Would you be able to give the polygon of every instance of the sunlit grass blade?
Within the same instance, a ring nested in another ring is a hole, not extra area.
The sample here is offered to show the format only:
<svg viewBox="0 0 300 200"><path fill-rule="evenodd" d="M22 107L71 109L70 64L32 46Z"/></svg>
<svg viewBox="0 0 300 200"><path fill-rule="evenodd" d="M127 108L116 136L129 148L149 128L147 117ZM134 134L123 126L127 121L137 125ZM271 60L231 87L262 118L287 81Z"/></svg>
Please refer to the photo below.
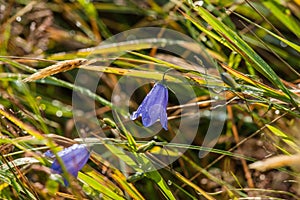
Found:
<svg viewBox="0 0 300 200"><path fill-rule="evenodd" d="M112 103L103 98L87 89L83 87L77 86L71 83L58 79L54 77L48 77L43 80L39 81L39 83L48 84L54 85L67 88L86 95L97 101L102 104L107 106L112 107ZM11 64L13 66L22 70L33 73L37 72L38 71L26 65L21 64L17 62L13 61L9 59L3 58L0 57L0 61ZM19 80L22 76L22 74L11 74L11 76L8 75L8 78L11 79Z"/></svg>
<svg viewBox="0 0 300 200"><path fill-rule="evenodd" d="M279 129L271 125L267 125L267 128L271 131L277 136L281 138L286 144L294 150L299 153L300 152L300 148L290 136Z"/></svg>
<svg viewBox="0 0 300 200"><path fill-rule="evenodd" d="M94 169L88 165L85 165L83 169L82 170L85 174L91 176L89 177L93 177L99 184L101 184L106 187L113 191L121 196L124 196L124 194L122 190L116 185L111 181L106 179L108 178L107 177L99 173Z"/></svg>
<svg viewBox="0 0 300 200"><path fill-rule="evenodd" d="M258 87L262 89L266 94L266 96L268 96L276 98L282 100L286 102L289 102L289 98L287 95L280 91L272 88L264 84L250 78L251 77L246 76L242 73L238 71L233 69L222 63L220 63L222 67L237 78L242 80L256 87Z"/></svg>
<svg viewBox="0 0 300 200"><path fill-rule="evenodd" d="M123 161L128 165L134 169L140 172L141 172L143 171L139 168L137 163L130 157L121 149L117 147L114 145L109 144L105 144L106 148L109 149L112 153Z"/></svg>
<svg viewBox="0 0 300 200"><path fill-rule="evenodd" d="M72 60L68 60L59 62L55 64L42 69L23 80L25 82L29 82L44 78L58 73L68 71L78 67L81 65L83 65L88 61L85 59L76 59Z"/></svg>
<svg viewBox="0 0 300 200"><path fill-rule="evenodd" d="M8 119L12 122L18 126L22 129L26 131L31 135L40 140L45 140L45 136L33 127L23 122L11 114L4 110L4 109L0 104L0 115L1 115Z"/></svg>
<svg viewBox="0 0 300 200"><path fill-rule="evenodd" d="M292 94L284 85L280 79L274 71L251 47L235 32L228 27L205 9L202 7L193 7L203 19L208 23L223 37L233 50L237 51L244 59L250 63L252 63L254 68L263 75L271 82L276 86L278 86L289 98L291 103L296 107L298 107L298 105L295 101Z"/></svg>
<svg viewBox="0 0 300 200"><path fill-rule="evenodd" d="M234 191L239 195L243 197L246 197L246 194L240 191L236 190L235 189L234 187L222 180L214 176L206 170L198 165L186 156L182 156L182 158L190 164L196 169L203 174L213 181L223 186L230 196L232 195L230 194Z"/></svg>
<svg viewBox="0 0 300 200"><path fill-rule="evenodd" d="M30 90L27 85L23 83L19 80L13 82L16 88L15 93L16 97L18 94L22 98L22 102L26 103L30 109L32 111L35 118L34 120L31 120L31 122L37 129L41 129L44 133L48 133L49 131L45 121L41 116L41 111L39 110L39 106L33 94Z"/></svg>
<svg viewBox="0 0 300 200"><path fill-rule="evenodd" d="M36 159L32 157L22 157L24 158L19 158L12 161L6 164L0 166L0 169L4 171L8 170L9 169L14 167L15 166L20 166L24 165L31 164L39 163L40 162Z"/></svg>
<svg viewBox="0 0 300 200"><path fill-rule="evenodd" d="M98 191L106 197L109 197L111 199L117 199L115 200L123 199L127 199L123 196L119 195L114 191L105 186L96 180L92 177L84 174L84 173L79 172L78 177L79 178L88 185Z"/></svg>
<svg viewBox="0 0 300 200"><path fill-rule="evenodd" d="M77 58L87 58L92 59L96 57L98 59L100 55L104 58L116 58L116 56L120 56L127 52L147 49L164 47L168 45L177 45L181 47L184 47L196 53L201 53L202 50L199 44L188 41L177 39L161 38L153 38L143 39L139 39L127 41L111 43L107 42L100 45L96 47L86 49L82 49L76 52L68 52L53 54L46 59L53 60L69 60Z"/></svg>
<svg viewBox="0 0 300 200"><path fill-rule="evenodd" d="M111 36L111 34L104 23L102 21L99 17L95 6L94 6L93 2L89 2L82 0L78 0L78 1L85 11L85 12L89 18L96 41L98 42L101 40L101 36L99 34L100 31L104 37L105 38L107 38Z"/></svg>
<svg viewBox="0 0 300 200"><path fill-rule="evenodd" d="M162 192L166 199L174 200L176 199L173 194L169 187L168 186L166 182L163 178L159 173L158 171L154 170L155 171L150 171L146 173L146 176L150 179L154 181L158 186Z"/></svg>
<svg viewBox="0 0 300 200"><path fill-rule="evenodd" d="M233 13L249 23L252 24L257 27L265 31L274 37L291 47L297 51L300 52L300 46L295 43L292 42L276 34L260 25L256 23L255 23L242 15L236 12L233 12Z"/></svg>
<svg viewBox="0 0 300 200"><path fill-rule="evenodd" d="M270 10L277 19L281 22L290 30L296 35L297 35L299 39L300 36L300 25L299 21L296 21L296 20L287 8L283 7L276 2L274 1L267 0L262 2L262 4Z"/></svg>
<svg viewBox="0 0 300 200"><path fill-rule="evenodd" d="M96 38L95 37L93 32L90 28L88 23L84 20L78 11L78 8L71 4L67 4L63 3L59 8L60 8L60 11L65 15L63 16L69 20L69 21L74 23L74 25L77 25L90 39L91 37L91 40L95 41Z"/></svg>
<svg viewBox="0 0 300 200"><path fill-rule="evenodd" d="M135 186L131 183L128 183L125 176L118 170L114 169L112 174L111 175L114 179L120 186L123 189L134 199L138 199L142 200L145 199Z"/></svg>
<svg viewBox="0 0 300 200"><path fill-rule="evenodd" d="M32 199L37 199L35 195L34 193L33 195L31 188L29 187L28 189L28 185L23 184L22 180L24 180L24 174L17 168L16 172L15 170L15 166L20 166L34 163L38 163L39 161L33 158L20 158L13 161L7 162L7 160L6 159L0 160L0 161L4 161L5 164L0 165L0 175L1 179L0 186L0 191L3 191L0 193L0 197L6 193L5 190L6 189L14 190L14 192L19 193L23 195L24 194ZM0 158L4 158L2 154Z"/></svg>
<svg viewBox="0 0 300 200"><path fill-rule="evenodd" d="M188 185L197 191L197 193L201 194L203 196L207 199L210 200L214 200L215 198L211 196L211 195L206 192L201 188L183 176L180 173L176 172L175 173L176 177L184 183Z"/></svg>
<svg viewBox="0 0 300 200"><path fill-rule="evenodd" d="M264 160L255 162L249 165L249 166L251 169L255 169L261 171L265 171L270 169L274 169L282 167L290 166L291 167L296 167L298 164L300 160L300 154L294 154L292 155L278 155L271 157L268 158Z"/></svg>
<svg viewBox="0 0 300 200"><path fill-rule="evenodd" d="M144 198L134 186L134 185L128 182L127 181L125 175L114 166L107 161L102 158L101 155L94 153L92 153L92 159L95 164L99 164L102 163L106 165L106 167L109 167L112 172L111 171L111 176L115 182L117 182L119 186L125 190L132 198L137 199L144 199Z"/></svg>
<svg viewBox="0 0 300 200"><path fill-rule="evenodd" d="M138 164L133 160L121 150L113 145L105 144L105 145L112 153L118 157L127 164L131 167L138 172L144 172L142 168L144 167L142 166L152 166L152 165L149 160L145 157L144 156L135 154L136 155L136 159L140 162L142 162ZM164 180L158 172L153 168L154 171L146 172L148 178L152 179L158 186L164 195L169 199L175 199L175 198Z"/></svg>
<svg viewBox="0 0 300 200"><path fill-rule="evenodd" d="M189 145L169 142L169 143L164 142L146 141L138 141L137 139L136 143L138 148L144 145L149 145L147 144L152 143L155 145L151 147L153 148L148 149L149 152L153 154L157 154L167 156L172 156L177 157L179 152L175 149L188 149L192 150L205 151L217 154L229 156L231 157L244 159L250 161L255 161L255 159L244 155L220 149L206 147L193 145ZM90 145L107 144L111 145L113 144L116 148L117 146L125 148L127 145L128 147L128 141L106 138L102 140L99 140L99 138L85 138L84 140L81 138L76 138L76 141L81 143L81 142L85 141L86 143Z"/></svg>

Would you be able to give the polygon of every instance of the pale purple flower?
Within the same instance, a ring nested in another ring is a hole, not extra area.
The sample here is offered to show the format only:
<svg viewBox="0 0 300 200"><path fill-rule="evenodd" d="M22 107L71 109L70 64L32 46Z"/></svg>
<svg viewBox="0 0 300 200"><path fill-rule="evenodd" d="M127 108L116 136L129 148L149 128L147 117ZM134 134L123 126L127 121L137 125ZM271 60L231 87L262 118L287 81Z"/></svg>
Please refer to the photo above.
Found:
<svg viewBox="0 0 300 200"><path fill-rule="evenodd" d="M66 169L69 173L75 177L77 177L78 173L83 167L87 162L90 156L90 153L84 144L75 144L71 146L62 150L63 151L58 152L58 155L62 160ZM51 167L52 171L59 174L62 174L63 172L62 168L57 159L55 159L52 164ZM51 157L51 152L45 152L46 156ZM68 181L64 180L66 186L68 186Z"/></svg>
<svg viewBox="0 0 300 200"><path fill-rule="evenodd" d="M134 120L140 116L142 117L142 122L145 127L148 127L152 125L159 119L162 126L165 130L168 130L167 121L167 115L166 111L168 100L168 90L166 86L161 83L156 83L152 89L147 95L141 104L138 108L131 116L131 120Z"/></svg>

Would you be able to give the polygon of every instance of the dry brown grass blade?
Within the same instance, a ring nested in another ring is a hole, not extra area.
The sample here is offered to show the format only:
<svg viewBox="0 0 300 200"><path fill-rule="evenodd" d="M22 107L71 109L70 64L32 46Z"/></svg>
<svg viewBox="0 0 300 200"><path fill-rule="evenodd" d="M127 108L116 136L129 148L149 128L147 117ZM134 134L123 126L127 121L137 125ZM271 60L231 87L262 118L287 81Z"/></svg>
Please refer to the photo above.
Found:
<svg viewBox="0 0 300 200"><path fill-rule="evenodd" d="M50 66L40 70L37 72L31 75L23 80L25 82L29 82L47 77L58 73L67 71L78 67L87 63L87 60L85 59L80 58L78 59L62 61Z"/></svg>
<svg viewBox="0 0 300 200"><path fill-rule="evenodd" d="M280 155L269 158L266 159L262 161L258 161L249 165L250 170L251 169L255 169L261 171L265 171L271 169L278 168L286 166L297 167L299 170L300 158L300 154L296 154L294 155Z"/></svg>

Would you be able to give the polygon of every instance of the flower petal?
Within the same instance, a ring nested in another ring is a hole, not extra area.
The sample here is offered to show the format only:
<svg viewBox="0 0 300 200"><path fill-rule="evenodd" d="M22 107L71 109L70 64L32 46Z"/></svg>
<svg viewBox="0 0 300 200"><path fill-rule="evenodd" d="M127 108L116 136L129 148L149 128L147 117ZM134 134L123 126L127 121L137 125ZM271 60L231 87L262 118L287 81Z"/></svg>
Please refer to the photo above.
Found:
<svg viewBox="0 0 300 200"><path fill-rule="evenodd" d="M161 112L160 121L160 122L162 126L165 130L168 130L168 127L167 114L166 112Z"/></svg>
<svg viewBox="0 0 300 200"><path fill-rule="evenodd" d="M58 155L62 160L68 172L75 177L77 177L79 169L80 170L81 170L88 160L90 155L90 154L85 145L81 144L80 145L76 144L75 144L70 147L66 148L58 153ZM55 159L51 166L51 169L55 172L60 174L64 173L57 159Z"/></svg>
<svg viewBox="0 0 300 200"><path fill-rule="evenodd" d="M134 120L140 116L142 117L142 122L145 127L148 127L152 125L158 120L160 119L162 124L163 128L167 130L167 116L166 109L168 101L168 91L167 87L160 83L156 83L152 89L147 95L141 104L138 108L131 116L131 120Z"/></svg>

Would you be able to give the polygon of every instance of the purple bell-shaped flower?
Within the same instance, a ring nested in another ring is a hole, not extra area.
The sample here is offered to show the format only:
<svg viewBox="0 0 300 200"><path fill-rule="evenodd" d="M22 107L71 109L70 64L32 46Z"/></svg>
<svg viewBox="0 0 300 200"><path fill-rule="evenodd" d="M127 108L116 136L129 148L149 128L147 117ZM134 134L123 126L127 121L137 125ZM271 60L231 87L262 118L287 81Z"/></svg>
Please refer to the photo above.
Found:
<svg viewBox="0 0 300 200"><path fill-rule="evenodd" d="M140 116L142 117L142 122L145 127L148 127L152 125L159 119L162 126L165 130L168 130L167 115L166 111L168 102L168 90L166 86L159 82L160 83L156 83L152 89L147 95L141 104L135 112L131 115L131 120L134 120Z"/></svg>
<svg viewBox="0 0 300 200"><path fill-rule="evenodd" d="M58 152L58 155L62 160L68 172L75 177L77 177L78 173L83 167L87 162L90 156L90 153L84 144L75 144L71 146L62 150L63 151ZM62 174L63 172L62 168L57 159L55 159L52 164L51 167L52 171L59 174ZM45 152L46 156L51 157L51 152ZM65 179L64 181L66 186L70 185L69 184Z"/></svg>

